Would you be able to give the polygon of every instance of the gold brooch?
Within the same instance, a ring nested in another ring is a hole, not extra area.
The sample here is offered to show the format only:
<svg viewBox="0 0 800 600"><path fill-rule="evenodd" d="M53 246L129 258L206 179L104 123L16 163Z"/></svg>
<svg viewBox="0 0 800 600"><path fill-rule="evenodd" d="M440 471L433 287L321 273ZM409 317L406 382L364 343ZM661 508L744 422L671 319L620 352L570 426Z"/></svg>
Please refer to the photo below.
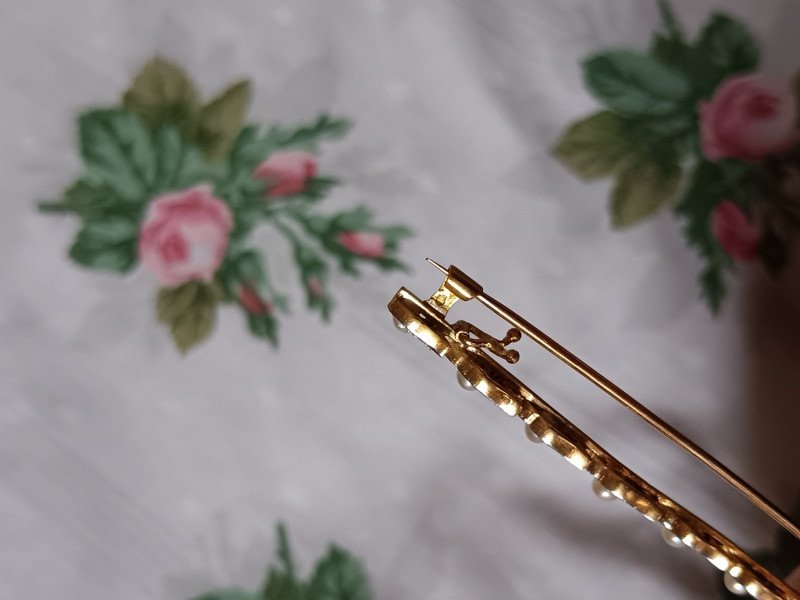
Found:
<svg viewBox="0 0 800 600"><path fill-rule="evenodd" d="M578 372L722 478L788 532L800 540L800 529L780 510L707 452L663 421L615 384L530 323L485 293L480 285L455 266L446 268L429 259L446 277L441 286L428 300L422 300L404 287L399 290L387 305L397 328L412 334L440 356L447 358L456 367L458 379L463 387L475 389L493 401L509 415L521 418L525 423L528 436L553 448L570 463L593 476L592 486L599 497L620 498L651 521L659 523L665 540L673 546L686 545L704 556L725 574L725 584L734 594L749 595L760 600L781 599L800 600L800 594L750 556L728 538L627 468L503 367L496 358L515 364L519 358L519 351L507 348L525 334ZM465 321L448 322L445 317L458 300L467 301L476 300L512 326L502 339L498 339Z"/></svg>

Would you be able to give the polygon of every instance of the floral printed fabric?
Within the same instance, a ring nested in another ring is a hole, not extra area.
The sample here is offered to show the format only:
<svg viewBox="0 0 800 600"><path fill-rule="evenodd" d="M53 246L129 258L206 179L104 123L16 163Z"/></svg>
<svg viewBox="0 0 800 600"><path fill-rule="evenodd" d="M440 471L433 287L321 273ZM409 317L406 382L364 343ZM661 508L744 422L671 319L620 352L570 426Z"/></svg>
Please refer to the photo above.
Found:
<svg viewBox="0 0 800 600"><path fill-rule="evenodd" d="M59 201L41 203L42 211L74 213L83 223L68 254L84 267L126 273L141 264L162 286L157 296L157 317L169 327L177 347L184 352L207 337L213 329L218 303L235 303L243 310L250 332L277 345L277 310L285 309L288 301L273 286L262 254L248 242L253 229L266 222L290 244L309 308L328 318L333 304L328 289L329 269L327 257L335 259L344 273L358 275L357 263L371 262L384 271L403 267L396 257L401 239L410 233L405 226L377 226L366 208L360 207L326 216L313 210L338 181L318 174L316 154L322 141L340 138L350 126L346 120L320 116L316 122L291 128L273 126L267 129L243 123L252 91L249 81L237 82L203 105L193 83L178 65L157 57L143 67L124 94L121 107L91 110L80 115L78 130L84 172Z"/></svg>
<svg viewBox="0 0 800 600"><path fill-rule="evenodd" d="M663 25L646 51L624 49L607 51L588 58L583 65L586 86L607 108L570 126L554 148L555 155L578 176L588 180L610 176L616 179L610 200L611 223L618 228L635 224L668 205L683 222L687 241L699 251L705 265L699 279L703 296L714 313L720 308L725 292L725 273L738 261L758 260L775 275L790 261L790 247L800 228L800 187L797 183L800 164L797 87L789 81L774 80L757 72L759 61L758 46L744 24L721 12L712 15L694 40L688 40L667 2L660 2Z"/></svg>
<svg viewBox="0 0 800 600"><path fill-rule="evenodd" d="M657 24L656 3L637 0L492 0L488 2L390 2L373 0L201 2L7 0L0 23L8 50L0 59L5 132L2 327L1 386L4 402L0 526L4 539L0 570L3 591L11 597L184 600L221 587L258 591L274 549L274 521L288 522L302 577L308 577L331 539L365 560L376 598L450 598L528 600L533 589L562 598L624 597L663 600L719 597L714 569L694 553L665 554L659 534L619 505L595 506L587 480L570 474L544 449L526 447L522 431L475 396L464 396L441 363L394 333L384 303L401 284L423 293L442 282L424 263L424 256L459 265L514 308L521 310L681 428L690 412L690 431L704 447L729 448L734 461L787 473L774 484L792 493L791 456L769 452L793 446L791 436L755 442L765 423L742 394L741 318L730 300L716 321L696 299L692 249L668 253L683 242L670 212L617 236L606 231L599 185L586 185L543 155L566 122L594 110L592 100L580 92L579 60L589 52L611 46L636 47ZM310 210L332 212L366 201L380 223L412 224L418 236L403 240L400 256L416 273L383 275L365 261L361 281L339 276L332 261L327 288L337 301L330 327L307 311L288 243L267 223L249 239L267 261L272 281L292 298L292 315L279 318L280 352L246 333L246 313L235 304L218 305L215 333L183 359L152 317L157 277L140 265L126 275L85 269L64 257L83 221L74 215L34 215L30 199L53 198L82 172L74 136L75 107L114 104L141 62L157 50L185 67L208 99L241 72L256 83L247 122L301 124L326 109L357 123L344 138L319 144L317 176L334 176L343 182ZM713 8L733 11L765 44L760 69L791 74L800 4L781 0L673 0L686 28L694 33ZM709 476L689 470L679 453L644 453L604 402L588 398L574 409L604 444L640 461L641 475L680 480L684 490L707 490ZM737 524L766 543L763 518L698 492L697 513ZM564 373L544 358L532 382L554 404L570 403ZM737 430L743 414L757 421Z"/></svg>

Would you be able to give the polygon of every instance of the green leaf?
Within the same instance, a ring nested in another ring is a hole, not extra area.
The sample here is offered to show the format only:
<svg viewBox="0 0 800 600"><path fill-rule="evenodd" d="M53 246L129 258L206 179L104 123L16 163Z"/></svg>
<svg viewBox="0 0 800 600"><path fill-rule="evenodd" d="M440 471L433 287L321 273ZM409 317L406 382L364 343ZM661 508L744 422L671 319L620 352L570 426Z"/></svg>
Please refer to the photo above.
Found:
<svg viewBox="0 0 800 600"><path fill-rule="evenodd" d="M166 180L158 187L165 190L170 189L183 189L202 182L218 182L224 175L224 167L218 164L208 162L201 152L193 146L184 146L184 150L181 161L179 165L179 170Z"/></svg>
<svg viewBox="0 0 800 600"><path fill-rule="evenodd" d="M262 194L250 194L237 185L234 189L227 187L220 192L226 197L233 210L234 226L229 237L233 241L244 241L256 225L265 220L268 207Z"/></svg>
<svg viewBox="0 0 800 600"><path fill-rule="evenodd" d="M264 297L278 310L284 312L288 311L288 299L274 288L270 280L265 260L257 250L248 249L239 251L229 251L217 273L224 288L227 299L238 301L241 285L248 285L260 295ZM273 323L253 323L249 324L254 333L262 337L273 338L272 330L277 331L277 320Z"/></svg>
<svg viewBox="0 0 800 600"><path fill-rule="evenodd" d="M349 131L351 124L347 119L333 118L326 114L321 114L314 123L292 127L273 126L268 132L267 137L276 148L297 148L314 152L321 141L339 139Z"/></svg>
<svg viewBox="0 0 800 600"><path fill-rule="evenodd" d="M328 272L328 266L319 254L309 246L296 239L293 242L293 255L300 272L300 281L306 293L307 308L318 311L325 322L329 320L333 306L332 300L325 290ZM322 293L315 293L315 290L309 289L308 282L315 279L322 289Z"/></svg>
<svg viewBox="0 0 800 600"><path fill-rule="evenodd" d="M222 589L209 592L194 597L192 600L261 600L258 593L238 588L230 588L226 589Z"/></svg>
<svg viewBox="0 0 800 600"><path fill-rule="evenodd" d="M693 156L697 145L697 124L696 115L691 111L680 111L656 117L631 119L626 119L623 123L624 135L631 148L635 148L638 154L647 156L657 162L666 163L676 163L688 156Z"/></svg>
<svg viewBox="0 0 800 600"><path fill-rule="evenodd" d="M390 242L398 241L402 238L407 237L412 237L414 234L413 230L403 225L390 225L381 227L380 230L383 234L386 240Z"/></svg>
<svg viewBox="0 0 800 600"><path fill-rule="evenodd" d="M234 140L226 161L219 164L224 170L224 176L220 178L220 192L228 201L234 210L234 229L231 234L232 238L245 238L255 225L265 217L265 210L268 206L265 200L266 181L253 178L254 171L274 147L265 135L260 134L257 126L249 125L242 128Z"/></svg>
<svg viewBox="0 0 800 600"><path fill-rule="evenodd" d="M330 228L335 233L342 231L358 231L368 229L372 219L372 215L369 209L364 206L358 206L339 213L334 216L330 223Z"/></svg>
<svg viewBox="0 0 800 600"><path fill-rule="evenodd" d="M306 600L303 593L302 587L296 582L285 572L275 569L270 569L261 597L264 600Z"/></svg>
<svg viewBox="0 0 800 600"><path fill-rule="evenodd" d="M323 199L333 187L339 184L337 179L329 177L313 177L305 181L305 187L303 191L300 195L310 201L315 202Z"/></svg>
<svg viewBox="0 0 800 600"><path fill-rule="evenodd" d="M155 128L165 124L174 124L184 131L190 127L197 111L198 95L193 83L180 66L161 57L156 57L144 65L134 78L132 83L123 96L123 107L138 116L149 126Z"/></svg>
<svg viewBox="0 0 800 600"><path fill-rule="evenodd" d="M178 182L179 174L186 169L187 157L190 148L185 145L177 129L171 126L164 126L155 131L153 141L153 150L156 156L156 168L155 181L162 183L157 187L163 187L167 189L178 186L183 182Z"/></svg>
<svg viewBox="0 0 800 600"><path fill-rule="evenodd" d="M333 545L327 555L318 562L307 589L308 600L370 600L372 595L367 575L361 563L346 551Z"/></svg>
<svg viewBox="0 0 800 600"><path fill-rule="evenodd" d="M333 307L333 302L326 290L328 266L318 251L303 241L293 228L276 219L273 224L292 245L294 261L299 270L300 282L306 294L307 306L310 310L319 311L324 321L328 321ZM320 238L326 235L330 220L323 217L318 217L320 230L309 229L309 220L300 213L289 213L294 217L298 219L310 235ZM330 250L331 242L327 240L321 240L326 248ZM314 285L308 285L313 281Z"/></svg>
<svg viewBox="0 0 800 600"><path fill-rule="evenodd" d="M257 125L247 125L241 129L234 141L230 156L231 161L244 162L254 166L266 158L266 156L272 147L272 142L268 140L266 135L261 134Z"/></svg>
<svg viewBox="0 0 800 600"><path fill-rule="evenodd" d="M64 202L85 216L100 214L115 213L135 214L138 218L145 206L155 195L167 191L184 189L200 182L214 182L224 174L224 168L208 163L197 148L186 144L174 126L166 126L150 132L135 115L123 111L99 110L83 114L80 119L81 150L84 158L86 175L66 195Z"/></svg>
<svg viewBox="0 0 800 600"><path fill-rule="evenodd" d="M707 56L694 47L683 42L656 33L650 51L652 56L657 60L681 73L690 84L692 89L691 100L682 104L682 112L690 116L693 121L693 128L697 128L696 104L700 99L705 98L714 90L724 75L718 68L711 64Z"/></svg>
<svg viewBox="0 0 800 600"><path fill-rule="evenodd" d="M696 116L692 113L682 111L653 118L643 119L630 122L626 122L625 133L639 143L639 147L647 147L650 140L650 147L669 143L673 138L686 135L696 129ZM642 137L636 138L635 131ZM643 137L648 136L649 140Z"/></svg>
<svg viewBox="0 0 800 600"><path fill-rule="evenodd" d="M715 13L703 28L699 36L696 46L698 53L702 56L712 65L719 70L721 76L728 76L735 73L752 71L757 67L759 59L759 52L754 40L744 24L724 14Z"/></svg>
<svg viewBox="0 0 800 600"><path fill-rule="evenodd" d="M100 109L83 113L79 118L79 134L81 154L84 160L87 181L96 186L106 186L114 190L119 196L127 201L138 202L145 200L150 192L157 170L156 156L153 150L153 140L151 134L134 114L114 109Z"/></svg>
<svg viewBox="0 0 800 600"><path fill-rule="evenodd" d="M688 81L680 72L660 62L650 55L626 50L615 50L596 55L584 62L583 67L585 83L590 91L611 110L622 115L635 117L667 114L678 109L681 103L688 99L691 91Z"/></svg>
<svg viewBox="0 0 800 600"><path fill-rule="evenodd" d="M241 129L233 142L228 158L229 178L242 177L248 180L259 163L266 159L267 155L275 148L274 140L270 139L268 134L261 134L258 127L254 125L247 125ZM263 193L264 182L259 182Z"/></svg>
<svg viewBox="0 0 800 600"><path fill-rule="evenodd" d="M674 14L670 3L666 0L658 0L658 7L662 22L662 26L667 33L669 38L679 42L682 41L684 37L682 29Z"/></svg>
<svg viewBox="0 0 800 600"><path fill-rule="evenodd" d="M258 165L276 150L288 148L303 148L314 152L321 140L338 138L349 129L349 122L343 119L333 119L323 114L313 124L294 127L273 126L263 135L255 125L244 126L234 140L227 161L227 183L248 195L256 194L259 200L263 200L266 184L263 180L253 180L252 174ZM322 198L337 181L326 177L311 178L307 183L305 191L297 196L306 200L315 201Z"/></svg>
<svg viewBox="0 0 800 600"><path fill-rule="evenodd" d="M104 186L94 185L84 180L76 180L64 193L63 197L60 201L39 203L38 207L42 212L63 213L74 213L87 220L97 220L107 216L116 215L120 216L129 215L132 220L138 220L138 211L134 210L121 199L117 195L114 190Z"/></svg>
<svg viewBox="0 0 800 600"><path fill-rule="evenodd" d="M681 168L674 164L662 164L646 158L640 158L619 174L612 192L610 209L614 227L627 227L653 214L662 206L672 200L678 188L681 177Z"/></svg>
<svg viewBox="0 0 800 600"><path fill-rule="evenodd" d="M221 165L210 163L203 155L197 147L182 142L179 134L173 127L159 129L155 135L155 151L159 167L154 187L157 191L176 190L184 189L202 182L216 182L224 176L226 170Z"/></svg>
<svg viewBox="0 0 800 600"><path fill-rule="evenodd" d="M136 264L137 258L136 244L138 236L138 225L135 221L122 217L111 217L102 220L86 222L83 227L78 233L69 253L70 257L78 263L90 268L120 272L127 272Z"/></svg>
<svg viewBox="0 0 800 600"><path fill-rule="evenodd" d="M247 313L247 317L248 327L251 333L258 337L269 341L273 347L277 347L278 343L278 322L274 315L270 314L255 314Z"/></svg>
<svg viewBox="0 0 800 600"><path fill-rule="evenodd" d="M724 271L720 262L709 262L702 270L699 278L702 294L708 304L709 308L713 314L717 314L721 308L726 292L726 288L724 276Z"/></svg>
<svg viewBox="0 0 800 600"><path fill-rule="evenodd" d="M687 103L687 113L701 99L709 97L723 79L737 73L753 71L758 65L758 49L746 27L741 23L724 14L714 14L701 30L695 45L690 46L683 39L668 35L656 34L650 51L654 58L682 73L692 87L692 102Z"/></svg>
<svg viewBox="0 0 800 600"><path fill-rule="evenodd" d="M622 118L609 111L601 111L570 125L553 149L554 156L577 176L585 180L593 179L613 174L629 161L634 152L624 136Z"/></svg>
<svg viewBox="0 0 800 600"><path fill-rule="evenodd" d="M693 59L694 49L682 40L677 40L671 37L656 33L653 37L650 49L650 53L655 59L664 64L674 67L678 70L685 72L689 62Z"/></svg>
<svg viewBox="0 0 800 600"><path fill-rule="evenodd" d="M283 523L279 523L276 528L278 543L277 555L279 560L282 564L286 572L290 578L295 579L295 570L294 561L285 526Z"/></svg>
<svg viewBox="0 0 800 600"><path fill-rule="evenodd" d="M199 110L197 137L197 143L207 157L213 160L223 159L227 156L235 139L239 135L252 95L252 84L245 79L234 84L225 90Z"/></svg>
<svg viewBox="0 0 800 600"><path fill-rule="evenodd" d="M404 271L408 272L409 270L406 264L395 258L386 256L373 259L375 264L377 265L380 270L386 272L396 270Z"/></svg>
<svg viewBox="0 0 800 600"><path fill-rule="evenodd" d="M238 255L235 259L235 267L237 274L242 282L249 282L262 291L266 281L266 276L263 259L258 251L252 250L245 250Z"/></svg>
<svg viewBox="0 0 800 600"><path fill-rule="evenodd" d="M402 239L413 236L413 231L405 226L397 225L392 225L388 226L375 226L372 230L382 235L384 240L385 255L371 260L378 266L380 270L386 272L394 270L409 271L407 265L395 258L395 254L399 252Z"/></svg>
<svg viewBox="0 0 800 600"><path fill-rule="evenodd" d="M399 251L400 240L413 234L409 228L399 225L381 226L372 224L372 215L366 207L360 206L330 216L316 215L309 215L297 210L288 213L299 222L307 234L318 239L325 250L338 259L340 270L348 275L359 276L356 264L361 261L372 262L383 270L406 269L404 265L392 255ZM378 233L383 237L384 247L384 255L380 257L361 256L348 251L338 240L338 235L344 232L361 232ZM309 306L313 302L321 308L320 295L309 295ZM310 268L303 275L304 281L310 277L317 277L322 281ZM296 254L297 263L303 265L302 259ZM312 256L305 248L302 253ZM329 312L330 306L325 305L324 310ZM309 259L308 264L317 264ZM293 234L288 232L287 237Z"/></svg>
<svg viewBox="0 0 800 600"><path fill-rule="evenodd" d="M257 250L249 249L239 252L230 253L225 258L220 269L221 276L229 297L233 298L237 297L239 287L243 284L250 285L257 293L264 293L266 286L266 273L264 267L263 259Z"/></svg>
<svg viewBox="0 0 800 600"><path fill-rule="evenodd" d="M714 315L718 312L725 294L724 269L730 265L730 260L714 238L711 228L711 215L714 208L720 200L728 195L729 190L737 186L737 178L727 178L723 166L719 164L703 161L694 170L686 192L675 208L675 213L685 220L684 233L689 243L696 248L705 263L699 279L701 293Z"/></svg>
<svg viewBox="0 0 800 600"><path fill-rule="evenodd" d="M753 71L758 65L758 49L746 27L741 23L724 14L714 14L702 29L694 46L687 45L682 39L656 34L650 52L656 59L682 73L692 86L692 100L687 109L693 108L697 101L710 96L722 80L736 73Z"/></svg>
<svg viewBox="0 0 800 600"><path fill-rule="evenodd" d="M221 291L216 283L211 284L198 281L192 281L177 287L171 288L163 288L159 290L156 302L156 307L158 319L169 326L172 336L178 348L184 353L207 337L214 328L216 307L222 295Z"/></svg>
<svg viewBox="0 0 800 600"><path fill-rule="evenodd" d="M306 305L309 310L319 312L323 322L329 322L335 305L335 301L330 295L327 289L326 279L316 278L321 288L321 293L313 293L306 284Z"/></svg>
<svg viewBox="0 0 800 600"><path fill-rule="evenodd" d="M277 555L281 567L271 567L268 572L267 579L261 595L266 600L305 600L302 583L296 578L295 567L284 524L279 523L277 527L278 544Z"/></svg>

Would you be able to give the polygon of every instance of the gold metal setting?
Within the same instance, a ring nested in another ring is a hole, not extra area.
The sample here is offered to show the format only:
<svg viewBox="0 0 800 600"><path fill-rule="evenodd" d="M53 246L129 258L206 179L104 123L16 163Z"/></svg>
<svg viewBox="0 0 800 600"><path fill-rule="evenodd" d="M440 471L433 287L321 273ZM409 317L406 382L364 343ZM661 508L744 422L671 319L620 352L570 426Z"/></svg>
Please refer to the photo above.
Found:
<svg viewBox="0 0 800 600"><path fill-rule="evenodd" d="M465 347L486 349L501 358L512 364L516 363L519 359L519 352L515 350L508 350L506 346L521 339L521 333L519 329L511 327L505 336L501 341L484 332L477 327L465 321L456 321L452 326L455 333L456 340Z"/></svg>
<svg viewBox="0 0 800 600"><path fill-rule="evenodd" d="M800 528L770 502L700 447L667 424L604 376L524 319L483 292L483 288L456 266L445 267L427 259L446 276L443 285L425 302L405 288L401 288L387 306L398 324L454 365L462 378L494 402L509 415L521 418L532 433L578 468L588 472L595 478L596 484L633 507L651 521L658 522L674 542L678 540L699 553L737 582L753 597L762 600L800 600L800 594L757 562L728 538L631 471L499 364L488 352L513 364L519 359L519 352L506 348L510 344L519 341L523 333L558 357L721 477L788 532L800 539ZM470 301L476 300L513 326L501 341L465 321L447 322L446 315L458 300Z"/></svg>

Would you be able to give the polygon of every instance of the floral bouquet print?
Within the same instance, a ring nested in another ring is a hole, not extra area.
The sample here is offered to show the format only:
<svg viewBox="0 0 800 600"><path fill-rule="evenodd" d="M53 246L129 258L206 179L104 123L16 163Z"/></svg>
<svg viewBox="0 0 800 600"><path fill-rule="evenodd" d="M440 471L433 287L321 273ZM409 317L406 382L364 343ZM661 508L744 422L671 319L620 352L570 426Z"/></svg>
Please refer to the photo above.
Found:
<svg viewBox="0 0 800 600"><path fill-rule="evenodd" d="M569 126L554 148L554 155L575 174L586 180L612 176L615 182L610 199L611 223L616 227L630 226L668 206L684 224L684 234L705 263L699 278L702 295L713 312L718 312L725 294L725 272L734 268L737 262L758 261L776 276L791 258L792 244L800 230L800 133L798 129L798 86L794 83L757 72L760 53L745 25L724 14L713 14L692 41L688 39L664 0L659 4L664 24L646 51L612 50L589 57L583 64L585 86L606 108Z"/></svg>
<svg viewBox="0 0 800 600"><path fill-rule="evenodd" d="M277 556L278 562L268 567L266 578L260 589L253 591L240 588L230 588L215 590L197 596L191 600L371 600L373 596L367 573L361 561L344 549L332 544L326 554L318 560L312 573L307 579L301 577L297 570L294 557L289 544L285 527L280 523L277 528L278 542Z"/></svg>
<svg viewBox="0 0 800 600"><path fill-rule="evenodd" d="M40 211L75 214L82 223L68 255L84 267L126 273L141 265L161 286L156 298L157 316L170 330L177 347L183 352L207 338L214 326L216 309L221 302L239 306L251 333L277 345L277 311L286 310L287 300L275 289L262 253L249 242L254 229L267 224L290 245L308 307L328 320L333 303L328 288L331 259L345 274L358 275L358 263L370 263L385 271L404 267L396 257L401 239L411 233L405 226L376 226L368 209L361 207L327 215L315 210L337 181L318 173L317 154L321 142L340 138L349 129L348 121L323 115L314 122L293 127L264 127L244 122L251 94L249 81L236 82L207 103L202 103L192 82L179 66L158 57L145 64L123 96L121 106L89 110L79 116L78 133L83 172L58 201L40 203Z"/></svg>

